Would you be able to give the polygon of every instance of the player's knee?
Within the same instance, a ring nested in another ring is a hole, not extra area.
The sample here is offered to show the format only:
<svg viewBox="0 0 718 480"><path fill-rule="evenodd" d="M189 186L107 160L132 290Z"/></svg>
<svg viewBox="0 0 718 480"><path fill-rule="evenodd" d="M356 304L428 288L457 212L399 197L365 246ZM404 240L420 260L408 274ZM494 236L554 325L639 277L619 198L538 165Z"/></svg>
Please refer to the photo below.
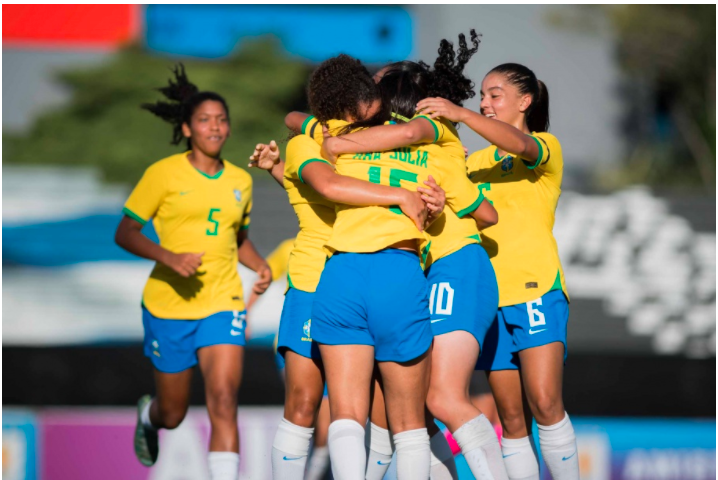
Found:
<svg viewBox="0 0 718 480"><path fill-rule="evenodd" d="M445 423L451 416L453 411L455 411L456 399L440 391L440 389L430 388L427 396L426 405L431 414L440 421Z"/></svg>
<svg viewBox="0 0 718 480"><path fill-rule="evenodd" d="M321 399L307 393L302 393L304 394L295 395L287 402L286 415L287 420L297 425L311 427L314 423L316 415Z"/></svg>
<svg viewBox="0 0 718 480"><path fill-rule="evenodd" d="M518 406L513 408L509 407L502 410L501 420L504 431L511 436L522 435L527 430L526 421L522 406Z"/></svg>
<svg viewBox="0 0 718 480"><path fill-rule="evenodd" d="M237 393L232 388L222 387L214 388L207 392L207 405L213 416L228 417L232 417L236 415L237 405Z"/></svg>
<svg viewBox="0 0 718 480"><path fill-rule="evenodd" d="M184 418L186 414L186 409L181 409L177 408L177 409L160 410L161 419L163 427L167 429L175 429L180 425Z"/></svg>
<svg viewBox="0 0 718 480"><path fill-rule="evenodd" d="M562 420L564 416L564 408L560 397L556 395L552 395L545 392L542 392L534 398L529 400L532 405L533 413L538 423L544 425L552 425Z"/></svg>

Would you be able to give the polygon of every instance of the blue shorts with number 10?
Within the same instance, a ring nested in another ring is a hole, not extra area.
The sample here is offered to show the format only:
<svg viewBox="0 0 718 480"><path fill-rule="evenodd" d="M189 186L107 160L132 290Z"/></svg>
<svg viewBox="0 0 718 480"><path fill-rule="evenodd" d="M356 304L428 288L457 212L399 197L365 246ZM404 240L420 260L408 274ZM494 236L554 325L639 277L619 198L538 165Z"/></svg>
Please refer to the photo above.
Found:
<svg viewBox="0 0 718 480"><path fill-rule="evenodd" d="M486 337L486 347L481 351L476 370L513 370L520 369L520 361L518 353L523 350L556 342L561 342L564 346L564 362L567 356L567 325L569 313L568 302L562 290L558 289L548 292L538 299L524 303L510 306L500 307L497 315Z"/></svg>
<svg viewBox="0 0 718 480"><path fill-rule="evenodd" d="M337 345L372 345L375 349L375 359L379 361L405 362L421 356L429 349L433 340L429 319L428 285L417 254L397 249L387 249L372 253L337 253L328 260L316 291L312 315L312 338L320 344Z"/></svg>
<svg viewBox="0 0 718 480"><path fill-rule="evenodd" d="M441 258L432 264L426 272L427 279L431 289L430 299L431 327L434 336L462 330L471 333L476 339L482 350L484 345L484 338L496 315L499 299L498 288L495 274L489 258L483 247L477 244L470 244L451 254Z"/></svg>

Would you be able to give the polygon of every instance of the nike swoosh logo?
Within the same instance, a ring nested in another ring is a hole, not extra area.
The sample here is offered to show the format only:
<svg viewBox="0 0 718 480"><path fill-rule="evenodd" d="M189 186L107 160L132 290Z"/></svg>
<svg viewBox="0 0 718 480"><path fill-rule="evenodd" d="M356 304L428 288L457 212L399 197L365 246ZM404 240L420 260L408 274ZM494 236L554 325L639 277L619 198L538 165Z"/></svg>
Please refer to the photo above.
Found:
<svg viewBox="0 0 718 480"><path fill-rule="evenodd" d="M431 320L431 323L435 323L446 320L446 318L440 318L442 319L437 319Z"/></svg>
<svg viewBox="0 0 718 480"><path fill-rule="evenodd" d="M283 460L288 461L297 460L305 457L288 458L290 457L285 456L284 455Z"/></svg>
<svg viewBox="0 0 718 480"><path fill-rule="evenodd" d="M505 458L522 453L520 452L516 452L511 454L506 455L502 455L503 457L504 458Z"/></svg>
<svg viewBox="0 0 718 480"><path fill-rule="evenodd" d="M533 335L534 334L542 332L547 330L548 329L532 330L530 328L529 333L529 334Z"/></svg>
<svg viewBox="0 0 718 480"><path fill-rule="evenodd" d="M183 196L192 192L191 189L190 191L187 191L179 192L180 197L181 196Z"/></svg>
<svg viewBox="0 0 718 480"><path fill-rule="evenodd" d="M567 457L562 457L562 461L565 461L573 457L576 453L576 450L573 454Z"/></svg>
<svg viewBox="0 0 718 480"><path fill-rule="evenodd" d="M382 463L381 461L377 461L378 466L379 465L386 466L384 465L388 465L392 462L389 461L389 462Z"/></svg>
<svg viewBox="0 0 718 480"><path fill-rule="evenodd" d="M230 333L232 336L237 336L242 334L242 332L233 330L231 330Z"/></svg>

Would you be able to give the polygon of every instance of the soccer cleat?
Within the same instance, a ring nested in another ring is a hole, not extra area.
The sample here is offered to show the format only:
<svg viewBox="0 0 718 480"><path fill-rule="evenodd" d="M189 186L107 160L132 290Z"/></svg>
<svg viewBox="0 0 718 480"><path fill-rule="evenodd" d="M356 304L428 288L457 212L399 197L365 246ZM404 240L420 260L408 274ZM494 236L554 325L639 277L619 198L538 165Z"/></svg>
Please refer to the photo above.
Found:
<svg viewBox="0 0 718 480"><path fill-rule="evenodd" d="M153 399L149 395L145 395L138 400L137 423L134 438L134 448L137 458L142 465L149 467L155 464L157 460L159 451L158 442L158 435L157 430L148 429L143 425L142 418L142 413L144 409Z"/></svg>

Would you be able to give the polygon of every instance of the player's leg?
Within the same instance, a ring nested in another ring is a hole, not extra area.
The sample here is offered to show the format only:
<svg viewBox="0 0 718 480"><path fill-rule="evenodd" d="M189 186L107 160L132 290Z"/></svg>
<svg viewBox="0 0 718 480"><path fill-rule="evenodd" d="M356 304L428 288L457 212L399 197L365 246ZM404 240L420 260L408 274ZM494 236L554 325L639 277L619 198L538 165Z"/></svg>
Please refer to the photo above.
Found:
<svg viewBox="0 0 718 480"><path fill-rule="evenodd" d="M328 345L320 344L321 355L324 363L328 388L331 422L328 432L328 443L333 475L336 480L363 479L366 465L366 453L364 447L365 427L369 409L369 401L374 358L374 347L369 345Z"/></svg>
<svg viewBox="0 0 718 480"><path fill-rule="evenodd" d="M177 427L185 417L188 408L192 373L192 368L197 362L193 341L199 323L195 321L161 319L153 316L147 309L143 308L144 344L144 353L153 362L156 392L155 398L146 395L138 400L138 415L134 439L134 448L138 459L144 466L151 466L156 462L159 452L157 429L162 428L172 429Z"/></svg>
<svg viewBox="0 0 718 480"><path fill-rule="evenodd" d="M434 263L428 271L427 277L432 289L432 329L434 336L434 346L430 387L427 399L427 405L432 414L447 426L460 447L475 477L482 478L506 479L507 475L504 468L498 439L490 422L472 403L469 394L469 387L480 351L480 342L484 342L487 333L495 317L498 306L498 289L494 272L487 254L481 246L472 243Z"/></svg>
<svg viewBox="0 0 718 480"><path fill-rule="evenodd" d="M316 291L312 313L312 338L318 342L325 371L330 407L331 422L328 433L328 444L333 475L337 480L350 479L363 479L366 463L366 453L364 447L365 427L369 409L369 400L374 360L374 339L367 326L367 306L371 299L367 287L371 282L366 273L371 271L370 254L339 253L332 256L327 262Z"/></svg>
<svg viewBox="0 0 718 480"><path fill-rule="evenodd" d="M539 463L534 439L531 433L532 416L524 394L519 370L514 369L487 371L488 378L493 394L503 431L501 444L504 463L510 480L539 480Z"/></svg>
<svg viewBox="0 0 718 480"><path fill-rule="evenodd" d="M542 454L552 476L556 480L569 480L577 479L579 473L576 437L568 415L563 408L562 393L563 367L567 353L566 348L566 339L568 316L568 303L563 291L554 290L533 301L508 308L507 322L514 326L513 334L521 363L522 382L528 403L537 423Z"/></svg>
<svg viewBox="0 0 718 480"><path fill-rule="evenodd" d="M291 350L286 350L284 355L286 380L284 416L279 425L274 439L272 453L272 462L273 478L287 480L304 478L305 468L318 411L322 398L324 384L321 365L319 360L306 357Z"/></svg>
<svg viewBox="0 0 718 480"><path fill-rule="evenodd" d="M325 477L329 464L328 435L328 429L331 422L328 396L324 395L322 400L317 418L314 434L314 444L308 460L305 476L305 480L321 480Z"/></svg>
<svg viewBox="0 0 718 480"><path fill-rule="evenodd" d="M370 410L370 424L366 431L365 444L367 451L367 462L365 480L382 480L384 476L389 468L394 450L394 445L388 425L382 381L378 368L375 365Z"/></svg>
<svg viewBox="0 0 718 480"><path fill-rule="evenodd" d="M311 312L315 294L290 287L286 295L281 317L277 344L278 350L284 357L285 365L285 404L284 415L279 425L273 442L272 457L273 478L287 480L304 478L307 460L317 414L322 397L324 386L323 372L318 347L312 340Z"/></svg>

